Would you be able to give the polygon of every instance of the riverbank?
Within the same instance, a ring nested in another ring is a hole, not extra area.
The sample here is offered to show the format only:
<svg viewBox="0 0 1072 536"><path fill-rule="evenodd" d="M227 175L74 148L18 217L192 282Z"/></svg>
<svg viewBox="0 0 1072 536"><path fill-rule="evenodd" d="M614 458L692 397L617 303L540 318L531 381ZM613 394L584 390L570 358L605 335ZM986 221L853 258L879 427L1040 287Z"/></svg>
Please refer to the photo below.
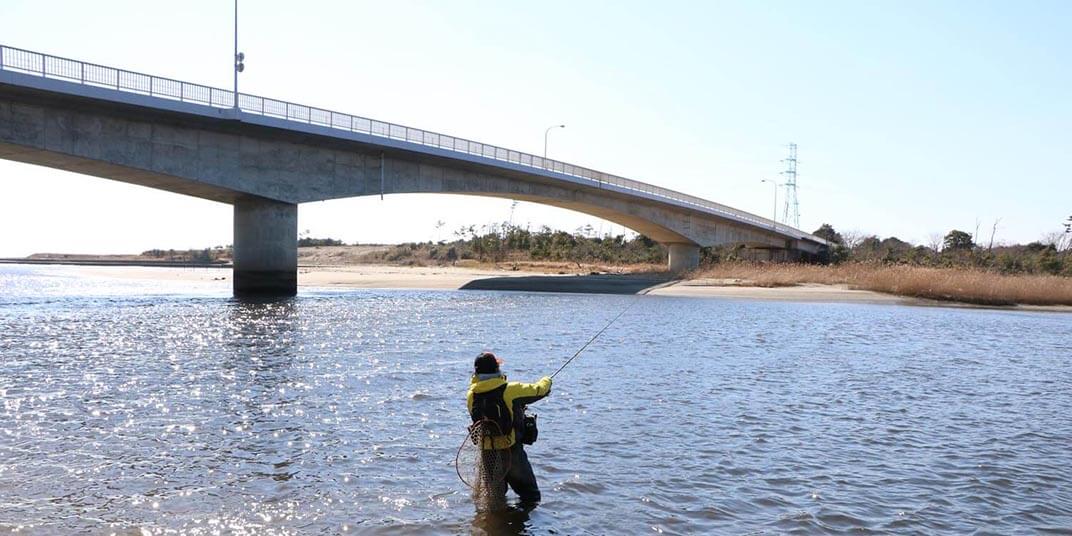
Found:
<svg viewBox="0 0 1072 536"><path fill-rule="evenodd" d="M132 259L99 259L95 258L81 259L64 259L0 258L0 264L48 265L91 266L136 267L164 267L187 268L229 268L233 265L228 262L206 262L162 260L146 260L138 258Z"/></svg>
<svg viewBox="0 0 1072 536"><path fill-rule="evenodd" d="M536 272L510 271L457 267L413 267L374 265L360 265L362 266L298 267L298 283L300 287L383 288L398 289L456 290L476 280L505 277L541 276L546 274ZM231 268L198 267L90 266L77 265L76 273L84 276L117 279L202 282L211 281L232 281L232 272Z"/></svg>
<svg viewBox="0 0 1072 536"><path fill-rule="evenodd" d="M986 306L908 297L852 288L848 285L811 283L772 286L768 283L734 279L700 278L677 280L664 273L616 274L561 274L500 268L434 267L367 266L299 267L298 286L305 288L419 289L434 290L491 290L617 294L642 294L692 298L739 299L801 302L853 303L955 307L985 307L1006 310L1029 310L1072 313L1070 306ZM85 276L118 279L205 283L210 282L229 287L232 274L228 268L206 268L77 266L74 273Z"/></svg>
<svg viewBox="0 0 1072 536"><path fill-rule="evenodd" d="M300 287L314 288L411 289L440 290L482 290L611 294L639 294L674 282L666 273L618 274L596 273L574 274L490 267L475 268L463 267L416 267L373 265L352 266L298 267L298 283ZM152 280L174 282L231 282L231 268L211 268L78 265L74 272L88 277L135 280Z"/></svg>
<svg viewBox="0 0 1072 536"><path fill-rule="evenodd" d="M727 280L699 279L676 281L672 284L653 289L647 293L654 295L703 298L753 299L778 301L889 304L914 305L920 304L921 300L869 291L852 289L844 285L806 284L793 286L769 287L742 285L740 281Z"/></svg>
<svg viewBox="0 0 1072 536"><path fill-rule="evenodd" d="M1048 275L1007 275L971 269L852 263L839 265L720 263L690 274L689 279L696 282L708 281L710 286L742 286L776 288L810 285L842 286L848 289L941 302L988 306L1072 306L1072 278Z"/></svg>
<svg viewBox="0 0 1072 536"><path fill-rule="evenodd" d="M1001 309L1071 312L1072 279L1040 276L1011 276L946 269L923 269L910 267L783 265L724 263L675 279L668 273L651 270L649 266L613 267L551 263L464 264L460 266L401 266L368 264L346 265L319 265L328 260L352 261L329 250L305 257L299 266L298 285L307 288L360 288L453 290L457 289L618 294L646 294L679 297L966 307L988 307ZM93 277L180 282L216 282L229 287L232 275L230 267L153 264L131 261L97 264L89 259L80 259L75 272ZM1013 290L1024 302L1018 304L1008 298Z"/></svg>
<svg viewBox="0 0 1072 536"><path fill-rule="evenodd" d="M1072 306L1060 305L1032 305L1028 304L996 305L977 304L903 296L867 290L856 289L844 284L803 283L789 286L755 286L753 282L734 279L700 279L678 281L673 284L650 290L647 294L694 298L739 299L799 302L832 303L857 303L935 307L1072 313Z"/></svg>

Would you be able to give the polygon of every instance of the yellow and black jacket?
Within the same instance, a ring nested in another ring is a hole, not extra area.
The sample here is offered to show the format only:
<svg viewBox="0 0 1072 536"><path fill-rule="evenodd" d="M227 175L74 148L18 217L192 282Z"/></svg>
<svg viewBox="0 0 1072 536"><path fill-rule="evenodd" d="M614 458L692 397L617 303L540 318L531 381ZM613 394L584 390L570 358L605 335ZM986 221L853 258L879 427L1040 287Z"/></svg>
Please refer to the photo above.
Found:
<svg viewBox="0 0 1072 536"><path fill-rule="evenodd" d="M504 449L514 446L517 432L522 428L523 407L547 396L551 389L551 379L547 377L541 378L538 382L530 384L515 382L507 382L505 375L483 380L474 375L467 393L467 406L474 423L482 418L491 419L503 429L504 435L494 438L493 443L485 448Z"/></svg>

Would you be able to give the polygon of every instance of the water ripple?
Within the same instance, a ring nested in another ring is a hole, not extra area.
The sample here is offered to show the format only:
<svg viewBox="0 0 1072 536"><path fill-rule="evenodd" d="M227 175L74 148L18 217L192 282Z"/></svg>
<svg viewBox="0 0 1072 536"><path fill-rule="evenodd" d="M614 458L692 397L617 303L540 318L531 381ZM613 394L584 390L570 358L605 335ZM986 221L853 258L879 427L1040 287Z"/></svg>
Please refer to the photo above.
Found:
<svg viewBox="0 0 1072 536"><path fill-rule="evenodd" d="M487 348L505 356L510 378L534 379L553 370L632 298L612 296L386 291L311 291L289 301L250 303L233 300L217 285L191 289L86 281L60 269L2 269L0 277L0 530L24 533L361 534L856 533L1068 533L1072 528L1072 351L1065 315L882 306L645 298L556 380L553 396L533 407L540 415L541 440L528 450L543 488L544 503L535 510L476 516L451 463L467 424L462 399L473 354Z"/></svg>

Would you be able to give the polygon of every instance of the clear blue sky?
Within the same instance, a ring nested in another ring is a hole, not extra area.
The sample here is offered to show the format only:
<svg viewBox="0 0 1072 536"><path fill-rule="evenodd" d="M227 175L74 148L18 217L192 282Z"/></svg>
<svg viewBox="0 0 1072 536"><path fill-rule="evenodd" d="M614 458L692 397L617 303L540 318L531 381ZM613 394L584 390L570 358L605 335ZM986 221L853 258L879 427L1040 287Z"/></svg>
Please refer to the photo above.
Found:
<svg viewBox="0 0 1072 536"><path fill-rule="evenodd" d="M1072 150L1072 2L862 2L565 2L350 2L242 1L239 47L248 55L241 90L458 135L535 153L541 153L545 126L567 123L551 135L550 156L690 193L769 217L774 193L762 178L777 178L788 141L799 144L801 227L810 231L826 221L836 227L921 242L956 227L974 233L977 222L985 240L998 217L997 241L1031 241L1058 230L1072 211L1072 188L1068 160ZM231 242L230 206L42 168L0 161L1 256L41 251L132 252L155 247L202 247ZM6 0L0 4L0 42L8 45L222 87L231 86L232 9L230 0L49 2ZM344 200L301 205L298 226L314 235L368 243L439 238L459 226L503 221L510 216L509 201L449 196L414 195ZM569 229L589 223L603 231L621 230L587 216L522 203L513 221Z"/></svg>

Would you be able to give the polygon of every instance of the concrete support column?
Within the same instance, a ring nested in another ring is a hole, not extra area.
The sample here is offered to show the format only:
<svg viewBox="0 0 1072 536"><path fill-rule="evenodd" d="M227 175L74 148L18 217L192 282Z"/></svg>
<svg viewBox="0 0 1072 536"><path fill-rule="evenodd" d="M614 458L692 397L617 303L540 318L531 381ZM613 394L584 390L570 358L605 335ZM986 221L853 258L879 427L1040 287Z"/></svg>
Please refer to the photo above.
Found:
<svg viewBox="0 0 1072 536"><path fill-rule="evenodd" d="M700 256L700 246L689 244L679 244L675 243L668 245L669 252L668 259L669 271L679 273L694 269L699 266Z"/></svg>
<svg viewBox="0 0 1072 536"><path fill-rule="evenodd" d="M233 291L236 296L262 295L275 296L292 296L296 294L297 266L297 205L260 198L245 198L235 202L233 220Z"/></svg>

